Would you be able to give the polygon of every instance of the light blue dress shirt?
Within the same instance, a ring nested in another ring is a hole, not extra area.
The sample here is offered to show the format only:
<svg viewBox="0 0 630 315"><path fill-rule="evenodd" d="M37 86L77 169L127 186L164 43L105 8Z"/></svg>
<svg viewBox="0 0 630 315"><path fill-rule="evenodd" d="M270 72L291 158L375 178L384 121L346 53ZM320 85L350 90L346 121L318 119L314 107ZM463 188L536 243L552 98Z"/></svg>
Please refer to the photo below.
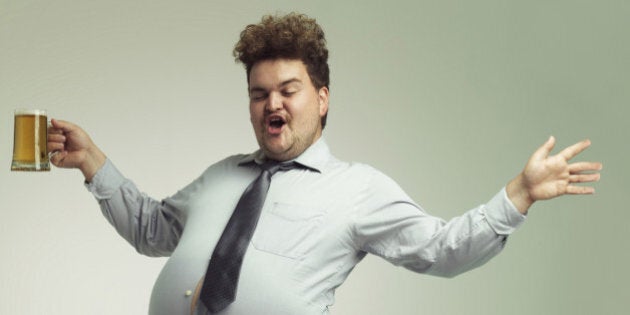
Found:
<svg viewBox="0 0 630 315"><path fill-rule="evenodd" d="M481 265L501 251L508 237L525 219L508 199L504 188L488 202L448 221L430 215L419 206L389 177L365 164L343 162L332 156L324 139L320 139L295 160L310 169L297 169L274 174L260 219L242 266L236 301L220 314L241 315L261 314L292 315L328 314L334 299L334 290L343 283L352 269L368 253L379 256L394 264L421 273L450 277ZM149 315L179 315L190 314L195 289L204 276L210 256L242 192L259 175L260 169L253 163L260 163L264 157L258 151L252 154L231 156L211 166L197 179L171 197L160 202L143 194L108 161L87 186L99 202L104 215L120 234L141 253L150 256L170 256L155 284L150 303ZM192 314L206 314L203 304L198 302Z"/></svg>

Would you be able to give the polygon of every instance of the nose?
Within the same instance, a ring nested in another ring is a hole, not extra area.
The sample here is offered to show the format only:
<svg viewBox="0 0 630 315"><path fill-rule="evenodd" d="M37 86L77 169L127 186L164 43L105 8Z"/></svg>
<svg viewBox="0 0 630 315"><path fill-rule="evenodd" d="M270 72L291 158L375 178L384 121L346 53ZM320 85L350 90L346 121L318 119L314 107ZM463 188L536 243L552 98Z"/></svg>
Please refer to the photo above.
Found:
<svg viewBox="0 0 630 315"><path fill-rule="evenodd" d="M271 112L276 111L282 108L283 106L283 101L281 95L278 94L280 93L273 92L271 93L270 93L268 97L266 106L266 110Z"/></svg>

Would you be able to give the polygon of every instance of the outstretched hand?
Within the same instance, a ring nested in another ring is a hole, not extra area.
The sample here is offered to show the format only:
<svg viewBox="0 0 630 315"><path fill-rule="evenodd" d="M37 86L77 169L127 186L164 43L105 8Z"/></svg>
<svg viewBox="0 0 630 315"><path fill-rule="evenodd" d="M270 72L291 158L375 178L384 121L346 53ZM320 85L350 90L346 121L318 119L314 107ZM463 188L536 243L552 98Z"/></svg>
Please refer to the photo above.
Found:
<svg viewBox="0 0 630 315"><path fill-rule="evenodd" d="M78 126L66 121L52 119L52 125L48 131L48 151L53 153L50 158L51 163L57 167L66 168L76 168L80 169L87 180L91 180L98 170L104 164L106 159L105 155L92 141L88 134Z"/></svg>
<svg viewBox="0 0 630 315"><path fill-rule="evenodd" d="M548 141L535 151L521 173L507 185L506 189L508 196L521 213L526 213L529 208L535 201L551 199L566 194L594 194L594 187L574 185L576 183L595 182L599 180L602 164L598 162L581 162L569 163L569 161L590 146L591 142L587 140L579 142L564 149L556 155L549 155L555 145L555 137L550 137Z"/></svg>

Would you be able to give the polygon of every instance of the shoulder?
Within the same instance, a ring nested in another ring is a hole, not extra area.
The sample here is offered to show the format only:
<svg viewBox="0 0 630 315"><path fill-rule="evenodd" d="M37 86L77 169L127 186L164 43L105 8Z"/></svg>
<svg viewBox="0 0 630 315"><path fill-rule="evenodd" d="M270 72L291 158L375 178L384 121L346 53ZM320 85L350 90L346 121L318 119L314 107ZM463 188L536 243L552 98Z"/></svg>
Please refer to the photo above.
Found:
<svg viewBox="0 0 630 315"><path fill-rule="evenodd" d="M380 183L395 183L393 179L389 176L380 170L373 166L365 163L359 162L347 162L347 167L349 171L355 174L363 176L367 180L371 182Z"/></svg>
<svg viewBox="0 0 630 315"><path fill-rule="evenodd" d="M361 162L346 162L335 159L328 162L327 167L327 171L332 174L340 176L354 183L363 191L372 194L387 194L392 193L399 194L401 190L400 186L389 176L380 170L371 165Z"/></svg>
<svg viewBox="0 0 630 315"><path fill-rule="evenodd" d="M235 177L235 175L246 174L250 169L246 167L239 167L239 163L252 155L248 154L235 154L226 157L212 164L205 169L193 182L188 185L188 187L203 186L219 181L224 181L228 178Z"/></svg>
<svg viewBox="0 0 630 315"><path fill-rule="evenodd" d="M251 157L253 155L251 154L236 154L225 157L225 158L214 163L209 166L208 169L218 168L229 167L238 166L239 163Z"/></svg>
<svg viewBox="0 0 630 315"><path fill-rule="evenodd" d="M236 154L225 157L225 158L214 163L207 167L201 175L200 177L214 176L221 175L227 175L247 169L246 167L239 167L239 164L244 161L251 158L252 154Z"/></svg>
<svg viewBox="0 0 630 315"><path fill-rule="evenodd" d="M416 204L399 184L391 177L375 167L368 164L357 162L348 163L348 170L353 178L359 179L361 183L361 193L364 201L370 204L382 204L402 202Z"/></svg>

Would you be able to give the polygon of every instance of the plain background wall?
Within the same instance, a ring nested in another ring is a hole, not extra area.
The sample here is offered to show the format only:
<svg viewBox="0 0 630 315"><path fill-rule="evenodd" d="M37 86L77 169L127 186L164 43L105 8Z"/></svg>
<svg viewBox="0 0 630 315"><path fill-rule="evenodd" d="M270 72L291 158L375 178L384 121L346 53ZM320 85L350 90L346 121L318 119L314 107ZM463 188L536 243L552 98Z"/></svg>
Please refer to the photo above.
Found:
<svg viewBox="0 0 630 315"><path fill-rule="evenodd" d="M48 173L10 173L14 107L46 108L51 116L79 123L127 176L152 197L163 199L191 181L210 164L232 153L253 151L257 146L249 124L245 76L242 66L234 63L231 51L244 25L257 22L263 14L298 10L317 18L328 36L331 71L331 108L325 136L338 158L369 163L390 175L429 212L447 219L485 202L519 172L533 150L553 134L562 148L588 136L594 144L579 160L601 160L606 166L594 197L565 197L533 206L526 224L510 238L506 250L485 266L450 280L415 274L368 255L339 290L332 314L627 314L630 255L627 197L630 82L630 1L308 1L68 1L0 0L0 308L0 314L146 314L152 285L165 260L140 256L107 224L78 171L55 169Z"/></svg>

